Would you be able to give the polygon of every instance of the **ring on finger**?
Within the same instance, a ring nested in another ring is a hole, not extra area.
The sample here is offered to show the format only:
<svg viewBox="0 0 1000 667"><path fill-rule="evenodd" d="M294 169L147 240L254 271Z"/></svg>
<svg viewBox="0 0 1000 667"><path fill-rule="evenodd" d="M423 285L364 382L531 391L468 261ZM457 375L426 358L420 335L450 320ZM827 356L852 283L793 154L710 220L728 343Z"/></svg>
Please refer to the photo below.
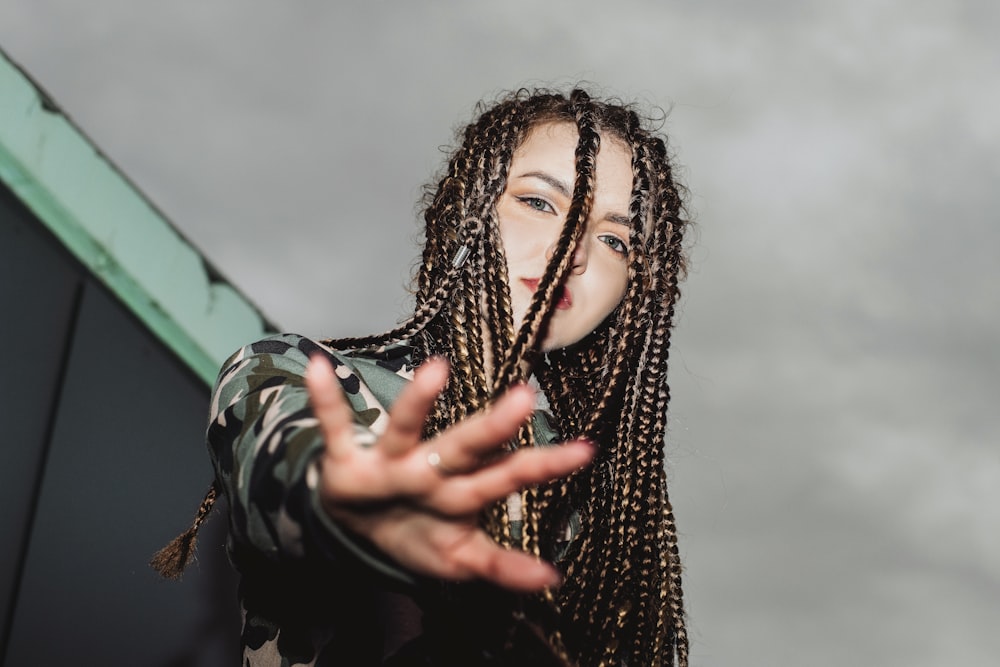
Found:
<svg viewBox="0 0 1000 667"><path fill-rule="evenodd" d="M458 474L458 471L450 468L443 463L441 455L436 449L433 449L428 452L426 459L429 466L436 472L443 477L446 477Z"/></svg>

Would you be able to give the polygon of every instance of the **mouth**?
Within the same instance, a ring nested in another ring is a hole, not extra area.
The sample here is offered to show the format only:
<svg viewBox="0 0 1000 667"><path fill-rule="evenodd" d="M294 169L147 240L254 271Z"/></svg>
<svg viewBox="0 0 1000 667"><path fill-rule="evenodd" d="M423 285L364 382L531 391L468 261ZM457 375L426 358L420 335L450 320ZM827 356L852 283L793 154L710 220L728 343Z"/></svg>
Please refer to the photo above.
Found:
<svg viewBox="0 0 1000 667"><path fill-rule="evenodd" d="M572 298L570 290L564 286L560 286L556 292L556 309L569 309L572 304ZM541 279L529 278L521 278L520 281L532 292L536 291L539 283Z"/></svg>

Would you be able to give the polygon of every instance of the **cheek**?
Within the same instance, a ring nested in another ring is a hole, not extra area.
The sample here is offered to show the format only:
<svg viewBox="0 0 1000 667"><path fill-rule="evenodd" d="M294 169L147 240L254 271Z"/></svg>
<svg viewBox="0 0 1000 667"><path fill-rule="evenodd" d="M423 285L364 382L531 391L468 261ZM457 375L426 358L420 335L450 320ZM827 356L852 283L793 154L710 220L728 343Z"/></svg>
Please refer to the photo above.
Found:
<svg viewBox="0 0 1000 667"><path fill-rule="evenodd" d="M627 284L623 281L622 281L619 288L613 292L604 316L610 315L622 302L626 292Z"/></svg>
<svg viewBox="0 0 1000 667"><path fill-rule="evenodd" d="M626 276L620 275L611 278L611 276L605 284L607 289L600 319L602 321L613 312L623 302L628 286Z"/></svg>
<svg viewBox="0 0 1000 667"><path fill-rule="evenodd" d="M620 277L619 287L618 292L618 296L616 304L621 302L623 300L628 289L628 280L627 273L623 272Z"/></svg>
<svg viewBox="0 0 1000 667"><path fill-rule="evenodd" d="M516 235L510 230L510 224L503 222L501 218L498 224L498 230L502 249L504 254L509 262L513 256L518 252L516 240Z"/></svg>
<svg viewBox="0 0 1000 667"><path fill-rule="evenodd" d="M519 252L519 247L522 243L523 234L519 227L516 217L509 212L507 205L499 205L497 209L497 228L503 250L508 259Z"/></svg>
<svg viewBox="0 0 1000 667"><path fill-rule="evenodd" d="M623 299L626 293L628 286L628 273L627 268L622 261L614 261L605 268L604 275L601 283L605 286L606 292L606 297L611 303L611 308L616 307Z"/></svg>
<svg viewBox="0 0 1000 667"><path fill-rule="evenodd" d="M516 266L521 262L533 259L544 254L545 248L543 240L539 238L537 234L531 234L524 230L517 230L514 225L500 227L500 238L508 264Z"/></svg>

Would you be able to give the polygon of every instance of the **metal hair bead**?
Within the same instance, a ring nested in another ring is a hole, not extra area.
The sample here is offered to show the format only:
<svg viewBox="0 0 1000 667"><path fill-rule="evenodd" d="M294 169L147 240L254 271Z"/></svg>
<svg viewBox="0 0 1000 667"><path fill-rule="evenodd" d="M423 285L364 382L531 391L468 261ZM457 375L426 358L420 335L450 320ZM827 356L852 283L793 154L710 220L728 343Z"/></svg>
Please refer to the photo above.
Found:
<svg viewBox="0 0 1000 667"><path fill-rule="evenodd" d="M452 261L453 268L461 268L471 253L470 248L466 245L463 244L457 251Z"/></svg>

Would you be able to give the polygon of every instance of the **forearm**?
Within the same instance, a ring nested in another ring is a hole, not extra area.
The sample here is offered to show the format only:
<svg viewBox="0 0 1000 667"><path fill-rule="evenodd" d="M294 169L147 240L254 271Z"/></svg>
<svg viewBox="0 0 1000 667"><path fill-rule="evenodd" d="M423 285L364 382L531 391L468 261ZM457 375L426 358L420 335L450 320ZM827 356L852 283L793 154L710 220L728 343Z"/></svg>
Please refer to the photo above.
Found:
<svg viewBox="0 0 1000 667"><path fill-rule="evenodd" d="M343 387L355 410L358 444L375 439L370 422L374 401L368 389L342 361L312 341L295 336L279 336L248 346L233 356L223 368L213 396L208 441L217 477L230 502L231 537L235 551L250 550L273 562L297 561L304 558L334 561L346 558L359 561L377 572L408 583L411 578L365 542L332 521L319 500L319 460L325 445L304 384L305 367L311 354L324 354L340 367Z"/></svg>

